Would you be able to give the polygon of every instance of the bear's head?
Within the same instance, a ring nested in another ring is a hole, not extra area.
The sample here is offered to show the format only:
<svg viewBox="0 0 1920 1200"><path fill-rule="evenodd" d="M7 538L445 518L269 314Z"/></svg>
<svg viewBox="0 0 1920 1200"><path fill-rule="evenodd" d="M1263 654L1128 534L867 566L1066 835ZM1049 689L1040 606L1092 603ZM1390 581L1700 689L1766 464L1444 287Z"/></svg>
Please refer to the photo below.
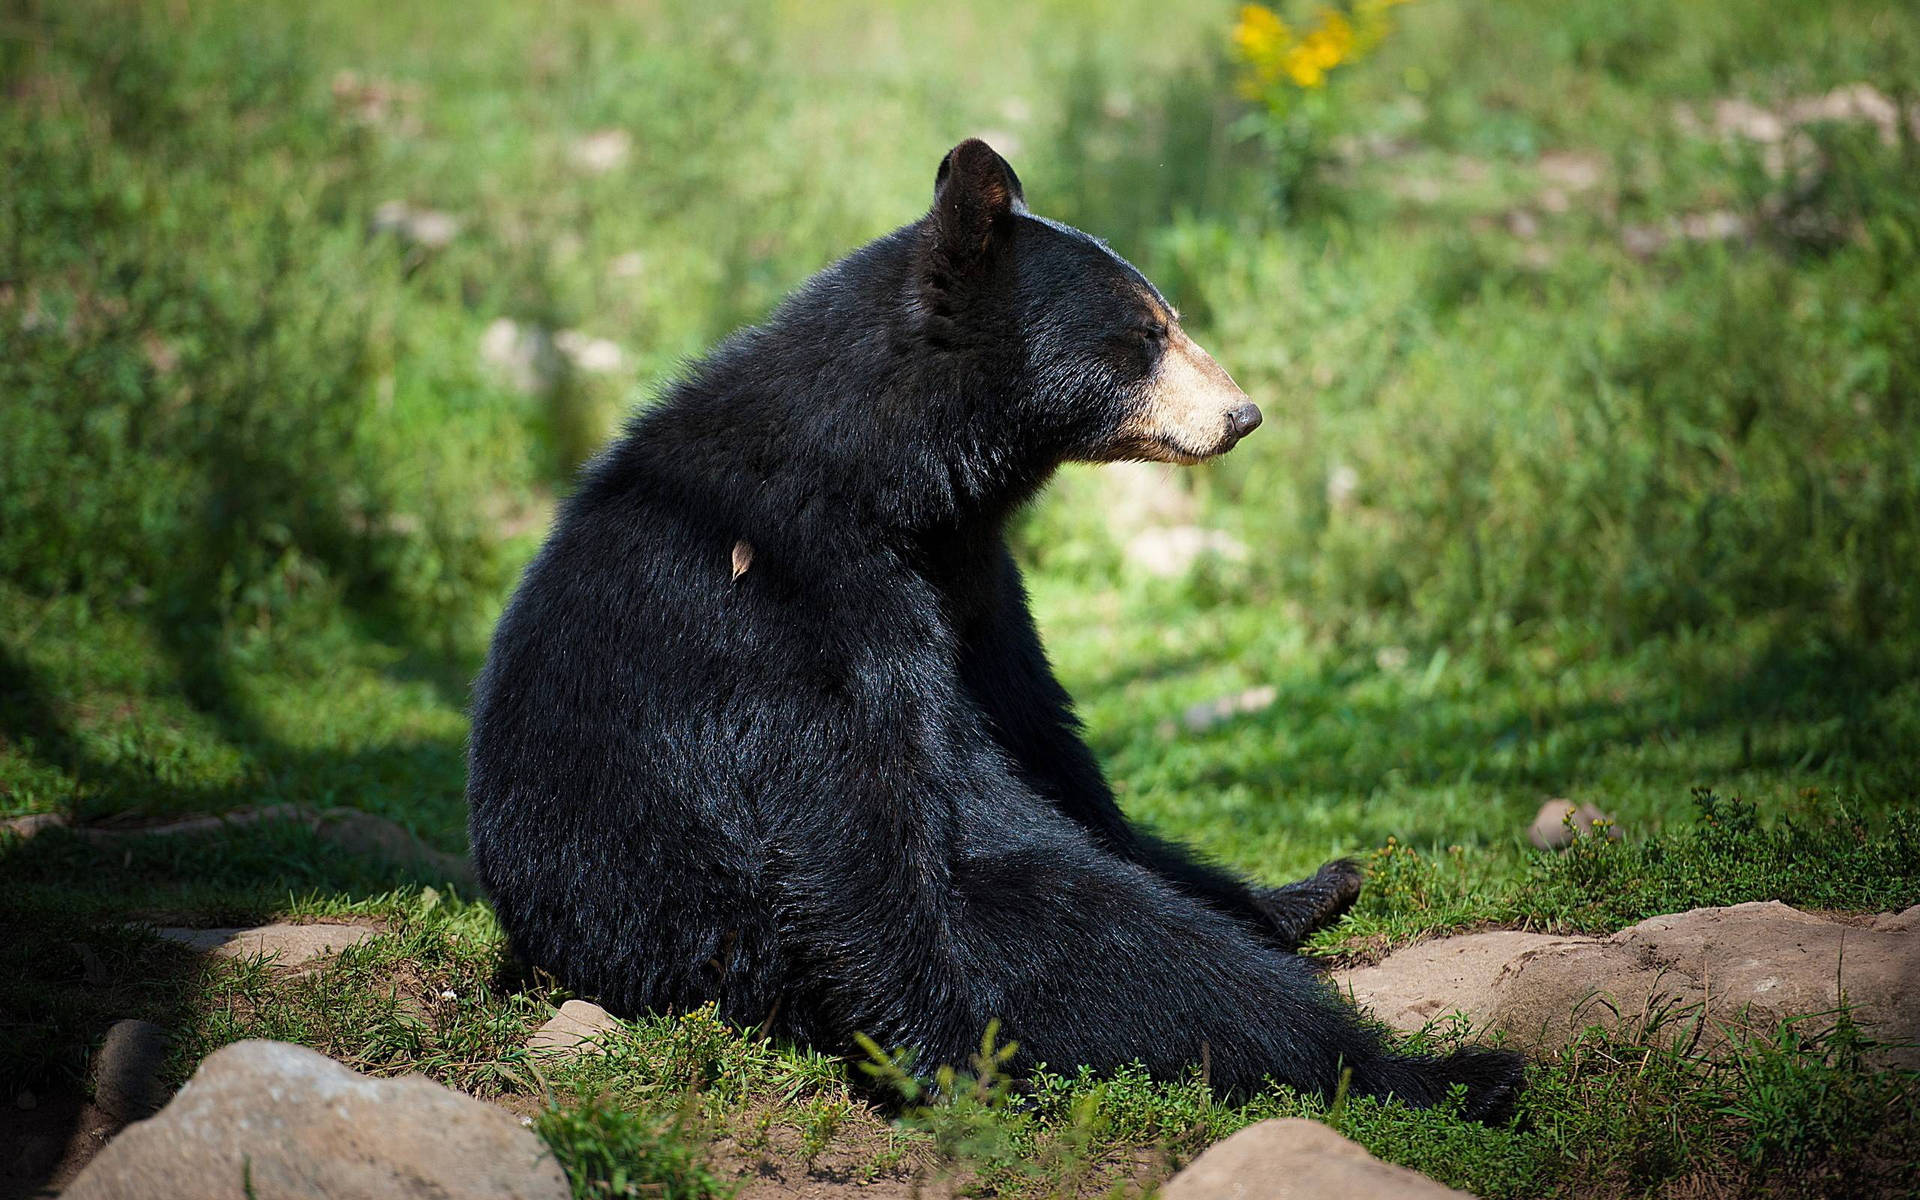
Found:
<svg viewBox="0 0 1920 1200"><path fill-rule="evenodd" d="M1020 180L1008 163L984 142L973 138L955 147L937 168L934 206L922 225L925 250L921 286L925 328L933 342L995 364L980 373L1002 385L1003 418L1016 422L1030 451L1052 462L1136 460L1190 464L1224 453L1261 423L1262 413L1217 363L1185 334L1177 313L1141 273L1096 238L1026 211Z"/></svg>

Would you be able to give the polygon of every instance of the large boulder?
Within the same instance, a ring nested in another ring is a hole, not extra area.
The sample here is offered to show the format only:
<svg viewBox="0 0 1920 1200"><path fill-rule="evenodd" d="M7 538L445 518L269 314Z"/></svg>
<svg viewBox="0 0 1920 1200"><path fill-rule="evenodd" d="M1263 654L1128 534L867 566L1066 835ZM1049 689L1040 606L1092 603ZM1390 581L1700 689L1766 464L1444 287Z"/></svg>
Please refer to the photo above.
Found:
<svg viewBox="0 0 1920 1200"><path fill-rule="evenodd" d="M1319 1122L1296 1118L1259 1121L1209 1148L1161 1189L1162 1200L1455 1200L1470 1196L1411 1170L1380 1161L1358 1145Z"/></svg>
<svg viewBox="0 0 1920 1200"><path fill-rule="evenodd" d="M106 1147L63 1194L66 1200L245 1200L253 1196L286 1200L429 1200L567 1200L569 1185L549 1150L511 1114L417 1076L382 1081L362 1076L310 1049L274 1041L243 1041L214 1052L160 1114L130 1127Z"/></svg>
<svg viewBox="0 0 1920 1200"><path fill-rule="evenodd" d="M1604 939L1499 931L1442 939L1399 950L1377 965L1341 973L1341 986L1388 1024L1408 1033L1457 1011L1478 1027L1503 1030L1514 1045L1552 1051L1595 1025L1634 1035L1650 1032L1711 1054L1724 1047L1729 1029L1765 1029L1791 1017L1834 1012L1844 996L1856 1019L1881 1042L1898 1044L1881 1055L1891 1065L1920 1065L1920 988L1920 908L1861 922L1807 914L1777 902L1755 902L1651 918Z"/></svg>

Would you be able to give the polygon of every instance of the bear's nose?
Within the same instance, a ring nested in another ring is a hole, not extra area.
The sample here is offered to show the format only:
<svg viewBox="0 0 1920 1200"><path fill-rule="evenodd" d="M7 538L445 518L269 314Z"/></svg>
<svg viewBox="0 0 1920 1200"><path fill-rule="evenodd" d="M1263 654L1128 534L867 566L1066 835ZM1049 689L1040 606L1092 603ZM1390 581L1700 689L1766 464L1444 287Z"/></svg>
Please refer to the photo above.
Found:
<svg viewBox="0 0 1920 1200"><path fill-rule="evenodd" d="M1228 414L1229 425L1235 438L1241 438L1250 433L1262 423L1263 416L1259 408L1250 401L1233 408Z"/></svg>

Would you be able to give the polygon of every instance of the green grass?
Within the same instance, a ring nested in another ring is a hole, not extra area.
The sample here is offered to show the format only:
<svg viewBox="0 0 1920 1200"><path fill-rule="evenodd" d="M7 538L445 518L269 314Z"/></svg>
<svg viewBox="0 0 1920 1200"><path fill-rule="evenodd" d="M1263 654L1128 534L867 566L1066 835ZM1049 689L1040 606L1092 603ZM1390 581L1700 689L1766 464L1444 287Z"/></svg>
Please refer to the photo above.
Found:
<svg viewBox="0 0 1920 1200"><path fill-rule="evenodd" d="M1920 21L1894 3L1414 3L1377 55L1336 79L1318 169L1302 181L1253 137L1223 54L1231 5L741 6L122 5L0 1L0 551L0 816L53 811L108 825L269 803L359 807L398 820L439 850L463 848L464 703L485 635L574 462L693 356L831 258L923 209L939 153L973 132L1009 153L1036 209L1099 232L1148 270L1269 414L1261 432L1219 465L1167 476L1199 520L1249 548L1168 581L1130 564L1113 473L1071 468L1017 530L1042 631L1128 811L1243 871L1279 882L1347 853L1370 865L1367 896L1313 951L1361 958L1427 934L1488 924L1602 932L1666 910L1760 898L1855 912L1920 904L1920 587L1920 145L1854 121L1807 125L1802 176L1770 174L1765 147L1706 129L1723 99L1774 107L1860 82L1905 105L1920 93ZM720 1194L762 1157L830 1179L958 1172L975 1193L1088 1195L1165 1170L1262 1115L1324 1118L1382 1155L1483 1195L1873 1194L1917 1159L1914 1079L1875 1069L1845 1014L1812 1015L1712 1065L1601 1037L1535 1063L1522 1116L1498 1130L1360 1100L1328 1109L1280 1090L1227 1106L1198 1085L1050 1076L1016 1090L977 1064L934 1104L880 1105L864 1072L688 1013L632 1023L604 1056L561 1067L528 1059L524 1042L563 992L509 968L490 911L443 880L348 853L294 827L262 826L200 842L0 841L0 1091L76 1087L90 1046L113 1019L144 1015L176 1030L175 1076L235 1037L286 1037L381 1075L419 1070L533 1117L584 1196ZM383 935L309 975L193 958L128 924L326 917L379 921ZM614 339L626 363L527 395L479 356L498 319ZM1594 802L1626 836L1543 857L1523 837L1541 800ZM1747 235L1633 251L1626 234L1694 214L1730 215ZM460 232L439 248L369 229L389 201L457 216ZM576 140L607 127L633 135L628 159L599 174L579 165ZM1266 686L1273 703L1194 732L1187 708Z"/></svg>

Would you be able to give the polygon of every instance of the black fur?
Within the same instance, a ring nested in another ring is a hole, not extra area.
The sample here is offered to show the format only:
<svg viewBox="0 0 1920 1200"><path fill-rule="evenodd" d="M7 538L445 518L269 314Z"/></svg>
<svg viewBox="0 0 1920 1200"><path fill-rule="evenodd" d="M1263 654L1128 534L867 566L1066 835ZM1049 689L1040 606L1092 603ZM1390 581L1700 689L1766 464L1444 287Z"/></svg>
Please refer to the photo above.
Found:
<svg viewBox="0 0 1920 1200"><path fill-rule="evenodd" d="M500 623L475 699L469 790L474 863L519 956L623 1013L717 1003L728 1018L843 1052L857 1031L935 1062L964 1062L990 1018L1001 1018L1023 1061L1110 1069L1137 1060L1164 1077L1207 1059L1217 1087L1250 1091L1269 1076L1326 1095L1351 1068L1353 1090L1431 1104L1462 1081L1478 1116L1504 1111L1518 1084L1518 1058L1484 1050L1435 1060L1394 1053L1291 947L1353 902L1359 875L1346 863L1285 889L1258 889L1130 826L1117 807L1041 648L1002 526L1066 458L1099 458L1157 361L1147 282L1093 239L1026 214L1014 173L981 142L965 143L941 165L934 211L816 275L761 326L731 337L587 469Z"/></svg>

